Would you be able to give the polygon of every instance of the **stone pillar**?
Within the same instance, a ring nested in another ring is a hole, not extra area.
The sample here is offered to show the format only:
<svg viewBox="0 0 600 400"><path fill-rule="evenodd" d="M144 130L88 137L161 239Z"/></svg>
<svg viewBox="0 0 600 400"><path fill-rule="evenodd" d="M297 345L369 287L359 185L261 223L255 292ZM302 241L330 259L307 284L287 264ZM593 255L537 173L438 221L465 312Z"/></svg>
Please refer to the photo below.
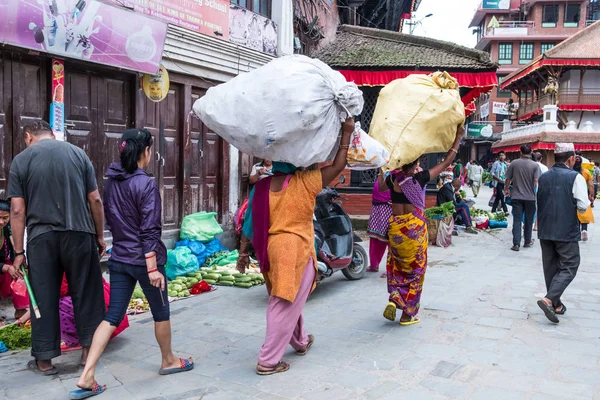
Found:
<svg viewBox="0 0 600 400"><path fill-rule="evenodd" d="M504 120L503 121L503 132L506 132L512 129L512 121L510 119L506 119Z"/></svg>
<svg viewBox="0 0 600 400"><path fill-rule="evenodd" d="M272 13L271 13L273 21L278 25L278 56L290 55L294 53L294 37L293 24L294 20L293 9L293 0L279 0L272 2Z"/></svg>
<svg viewBox="0 0 600 400"><path fill-rule="evenodd" d="M558 119L557 121L558 106L554 105L547 105L543 107L543 122L546 126L544 128L546 132L558 130Z"/></svg>

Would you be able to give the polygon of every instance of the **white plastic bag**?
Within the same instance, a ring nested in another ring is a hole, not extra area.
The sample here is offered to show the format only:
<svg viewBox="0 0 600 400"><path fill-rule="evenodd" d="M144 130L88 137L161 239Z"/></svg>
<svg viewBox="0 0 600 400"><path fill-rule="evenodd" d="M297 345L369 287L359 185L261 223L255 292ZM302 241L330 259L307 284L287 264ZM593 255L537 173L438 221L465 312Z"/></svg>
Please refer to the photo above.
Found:
<svg viewBox="0 0 600 400"><path fill-rule="evenodd" d="M364 104L362 93L354 83L350 83L338 72L318 60L297 55L278 58L255 70L240 75L225 83L209 89L205 95L194 103L193 109L202 122L228 142L243 152L259 158L288 162L300 167L306 167L316 163L334 160L342 122L341 113L347 111L353 115L360 115Z"/></svg>
<svg viewBox="0 0 600 400"><path fill-rule="evenodd" d="M363 130L362 131L359 121L355 125L355 130L348 152L347 161L349 169L358 170L365 170L384 167L389 161L389 152L381 144L371 137Z"/></svg>

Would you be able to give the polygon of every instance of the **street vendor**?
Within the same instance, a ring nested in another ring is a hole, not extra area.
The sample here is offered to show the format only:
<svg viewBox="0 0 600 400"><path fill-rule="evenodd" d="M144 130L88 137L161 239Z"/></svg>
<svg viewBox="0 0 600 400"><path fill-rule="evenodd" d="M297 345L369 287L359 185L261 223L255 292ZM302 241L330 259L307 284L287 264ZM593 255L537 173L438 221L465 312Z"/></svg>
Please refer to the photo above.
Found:
<svg viewBox="0 0 600 400"><path fill-rule="evenodd" d="M402 310L400 325L411 325L421 322L417 316L420 306L420 300L427 263L427 257L428 237L426 219L424 213L426 184L437 177L453 162L465 132L464 128L458 126L456 133L456 138L444 161L428 170L416 172L419 166L419 160L403 166L394 178L389 174L384 174L381 170L378 178L379 188L383 191L387 189L391 190L392 210L388 234L390 244L386 268L388 284L389 300L383 314L386 319L395 321L397 308Z"/></svg>
<svg viewBox="0 0 600 400"><path fill-rule="evenodd" d="M456 222L457 218L460 224L466 226L466 232L472 234L478 234L477 230L472 225L472 220L468 204L461 198L460 193L462 182L458 179L454 179L453 181L445 184L439 190L437 196L437 206L440 206L445 203L452 202L455 208L454 217Z"/></svg>
<svg viewBox="0 0 600 400"><path fill-rule="evenodd" d="M12 235L10 227L10 202L4 200L0 200L0 275L0 298L8 298L11 294L11 284L13 280L11 272L15 267L13 266L14 254L12 239ZM26 310L18 310L16 306L15 318L21 317Z"/></svg>
<svg viewBox="0 0 600 400"><path fill-rule="evenodd" d="M288 363L281 360L288 345L292 346L298 355L305 356L314 342L314 337L305 333L302 313L305 302L316 285L317 269L314 241L313 215L317 194L345 169L351 136L354 131L354 119L350 118L343 123L341 142L332 165L320 169L300 171L293 165L284 163L273 163L274 176L260 181L252 191L244 225L238 262L238 270L243 274L249 264L249 240L251 238L270 297L267 310L267 324L265 341L261 349L256 370L258 375L269 375L286 371L291 367Z"/></svg>
<svg viewBox="0 0 600 400"><path fill-rule="evenodd" d="M98 394L106 390L106 386L98 384L95 379L96 366L110 338L124 318L136 284L139 283L149 303L155 325L155 335L161 351L162 359L159 374L164 375L191 370L194 366L192 358L180 359L173 354L171 346L171 335L170 312L165 282L166 248L161 240L162 230L162 208L160 194L155 180L143 170L149 166L152 155L153 137L147 129L130 129L124 132L119 143L120 162L112 163L107 172L107 179L104 189L104 204L107 227L113 235L113 245L110 259L108 263L111 283L110 303L105 317L96 330L85 368L77 383L80 389L71 392L71 398L83 398Z"/></svg>

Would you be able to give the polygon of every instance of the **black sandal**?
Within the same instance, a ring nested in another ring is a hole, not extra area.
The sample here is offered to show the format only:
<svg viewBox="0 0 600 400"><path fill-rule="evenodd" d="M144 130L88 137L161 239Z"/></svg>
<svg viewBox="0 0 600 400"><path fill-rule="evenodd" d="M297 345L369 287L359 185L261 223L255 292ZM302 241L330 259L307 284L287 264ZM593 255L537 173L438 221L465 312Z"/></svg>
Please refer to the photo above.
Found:
<svg viewBox="0 0 600 400"><path fill-rule="evenodd" d="M556 311L555 309L555 314L560 315L564 315L567 310L567 307L563 304L561 303L562 308L561 309L560 311Z"/></svg>
<svg viewBox="0 0 600 400"><path fill-rule="evenodd" d="M537 301L538 306L541 308L548 320L549 320L554 323L559 323L559 320L557 316L553 306L549 306L543 299Z"/></svg>

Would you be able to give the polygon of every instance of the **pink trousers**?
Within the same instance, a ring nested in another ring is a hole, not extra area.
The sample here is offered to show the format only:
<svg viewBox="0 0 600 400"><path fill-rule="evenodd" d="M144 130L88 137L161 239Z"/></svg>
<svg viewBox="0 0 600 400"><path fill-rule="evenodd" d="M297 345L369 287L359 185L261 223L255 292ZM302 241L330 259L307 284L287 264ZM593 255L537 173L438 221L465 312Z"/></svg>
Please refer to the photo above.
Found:
<svg viewBox="0 0 600 400"><path fill-rule="evenodd" d="M370 269L374 271L379 271L379 266L382 260L388 245L388 243L371 237L369 247Z"/></svg>
<svg viewBox="0 0 600 400"><path fill-rule="evenodd" d="M288 345L291 345L296 351L305 349L309 341L309 337L304 329L302 311L309 295L315 278L315 271L312 257L305 268L299 291L293 303L271 295L268 302L266 334L265 341L261 349L258 361L259 365L269 368L275 367L281 360Z"/></svg>

